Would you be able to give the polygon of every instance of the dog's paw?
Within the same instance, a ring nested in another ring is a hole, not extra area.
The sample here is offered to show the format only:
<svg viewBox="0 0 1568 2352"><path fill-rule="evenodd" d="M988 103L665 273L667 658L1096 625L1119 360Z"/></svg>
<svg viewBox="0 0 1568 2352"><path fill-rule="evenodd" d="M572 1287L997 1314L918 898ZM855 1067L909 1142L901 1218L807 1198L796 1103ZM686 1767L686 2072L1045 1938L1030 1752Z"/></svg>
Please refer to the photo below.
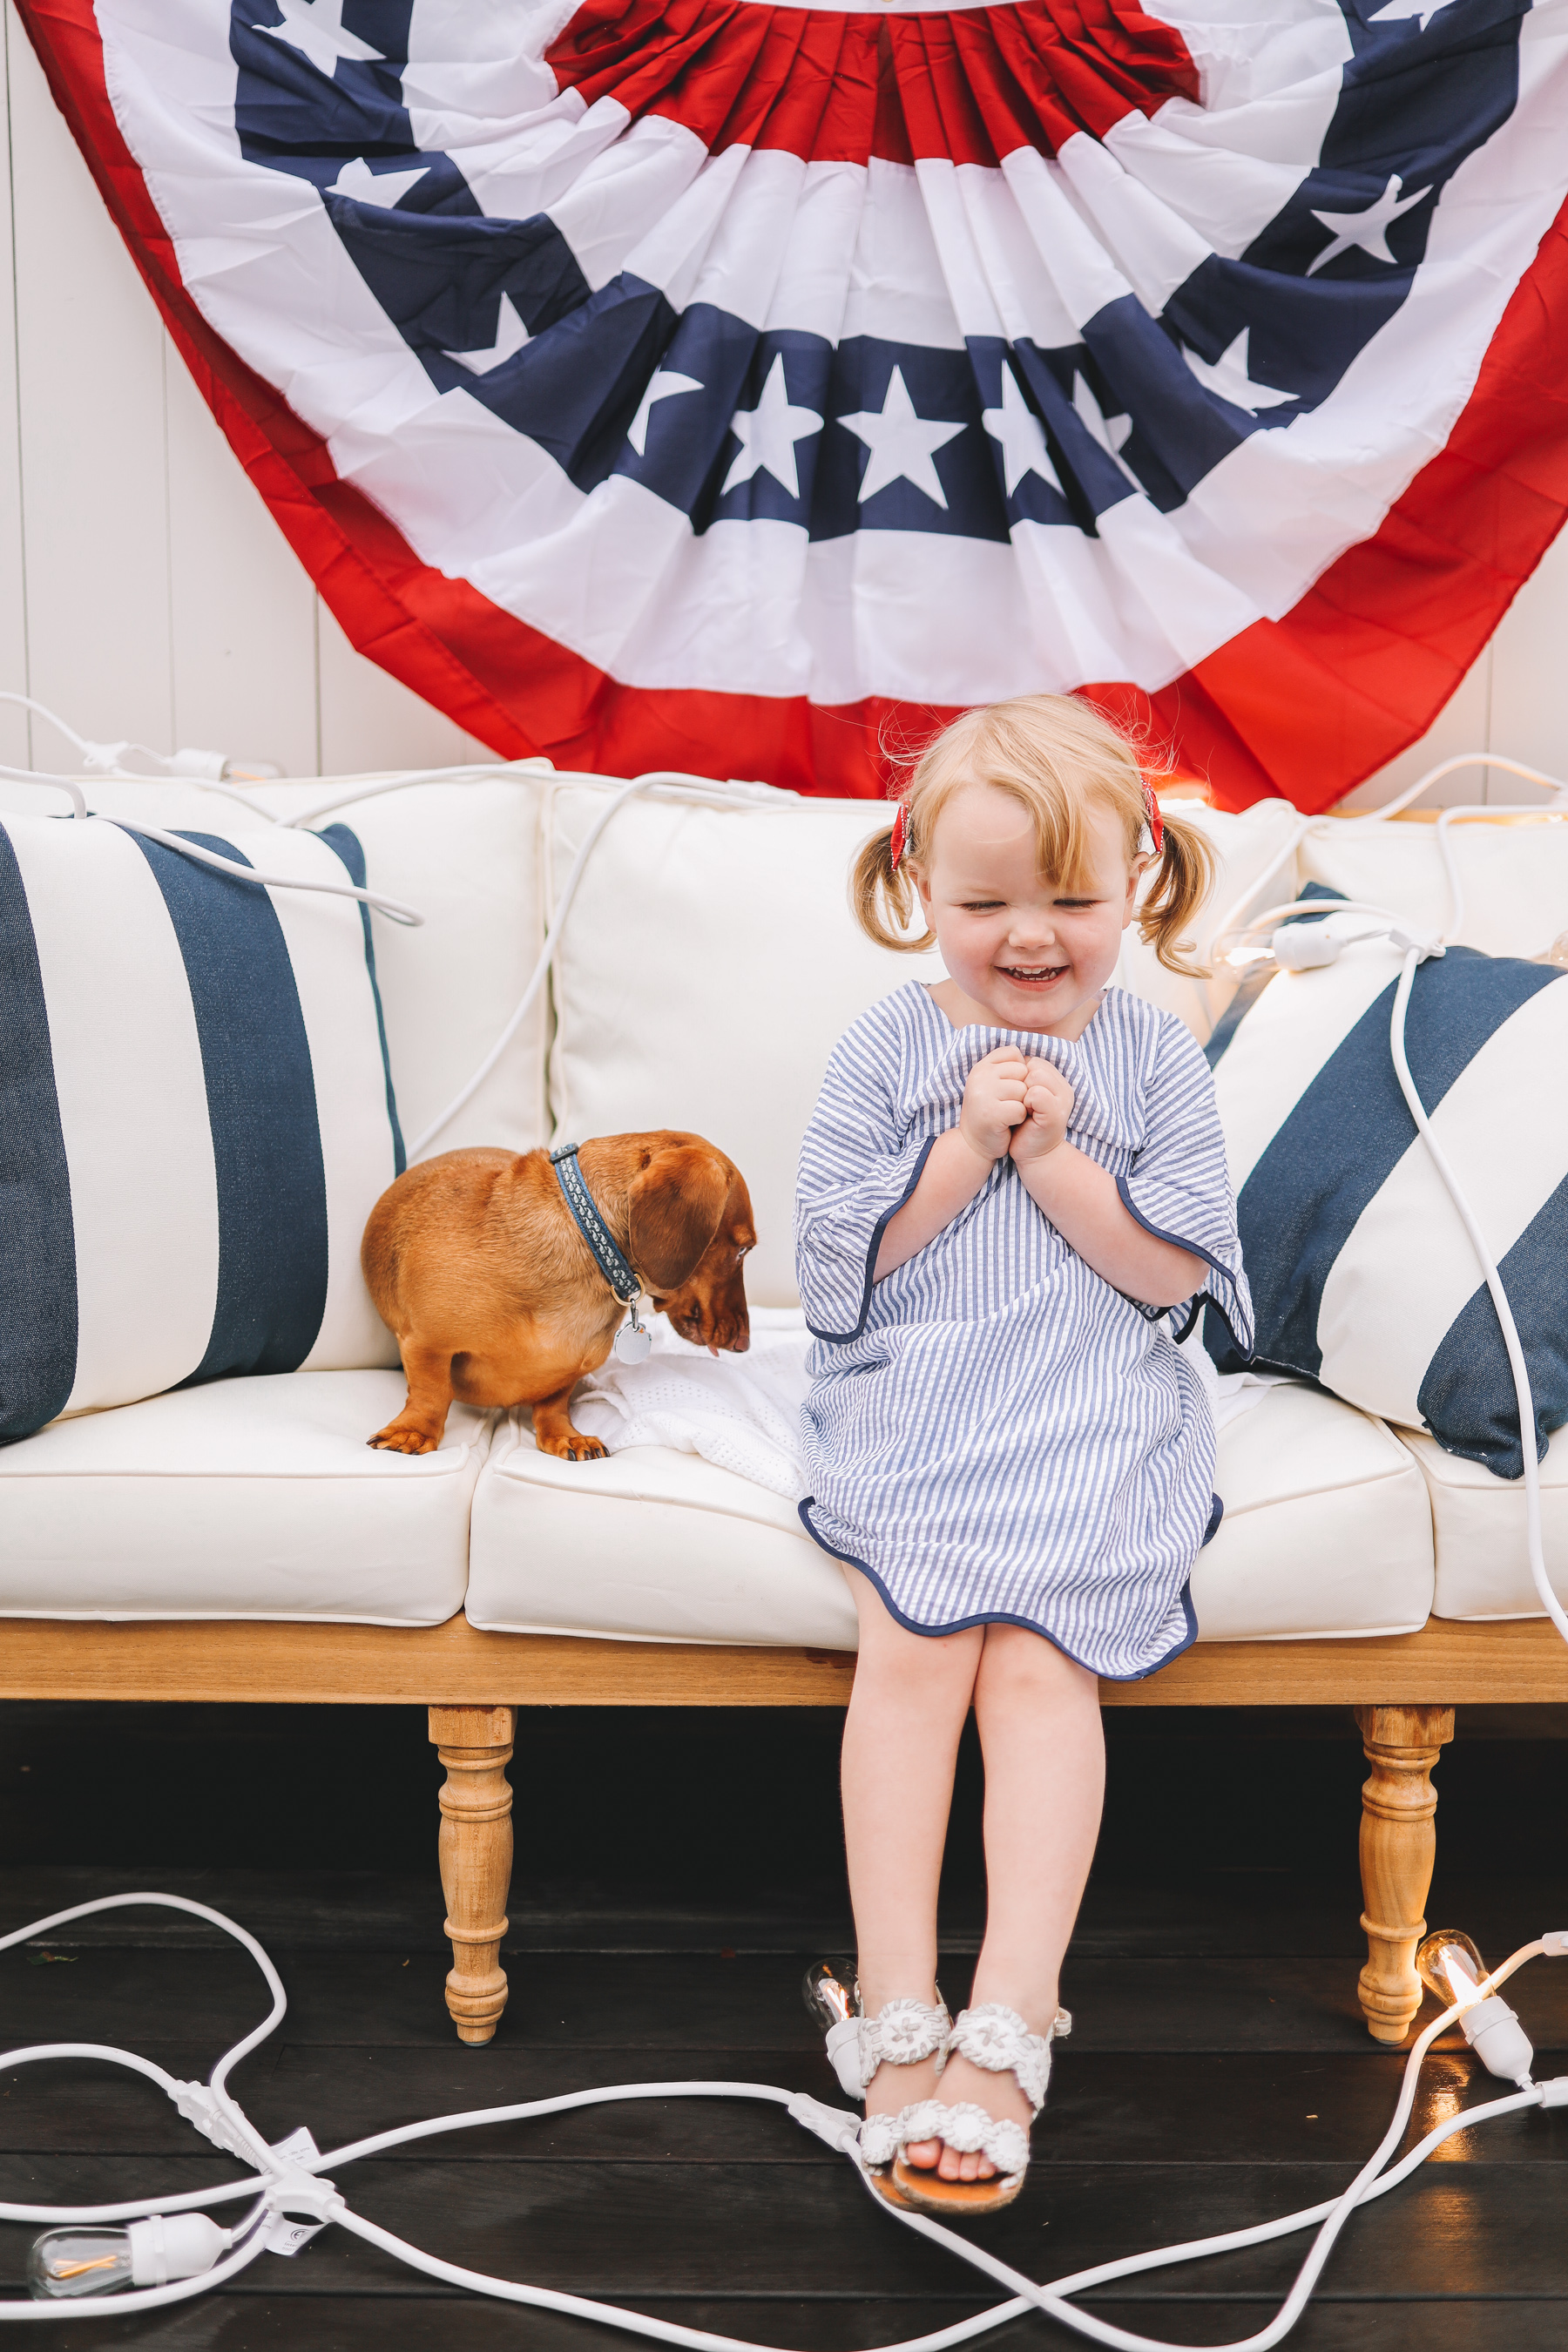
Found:
<svg viewBox="0 0 1568 2352"><path fill-rule="evenodd" d="M543 1435L535 1428L535 1440L538 1450L565 1461L583 1461L605 1459L608 1457L608 1448L599 1440L570 1428L559 1433Z"/></svg>
<svg viewBox="0 0 1568 2352"><path fill-rule="evenodd" d="M437 1448L438 1441L421 1430L395 1422L373 1435L366 1443L372 1448L394 1451L414 1455L434 1453Z"/></svg>

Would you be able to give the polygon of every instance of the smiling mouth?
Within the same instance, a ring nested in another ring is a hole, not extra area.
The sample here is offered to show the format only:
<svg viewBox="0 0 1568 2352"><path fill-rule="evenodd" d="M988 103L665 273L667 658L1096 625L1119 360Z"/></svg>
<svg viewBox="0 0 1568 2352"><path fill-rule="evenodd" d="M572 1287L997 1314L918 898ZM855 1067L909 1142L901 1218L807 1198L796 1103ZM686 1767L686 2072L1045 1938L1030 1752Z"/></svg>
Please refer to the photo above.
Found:
<svg viewBox="0 0 1568 2352"><path fill-rule="evenodd" d="M1042 964L1037 966L997 967L1003 976L1016 985L1026 987L1037 987L1052 983L1061 978L1068 969L1066 964L1054 966Z"/></svg>

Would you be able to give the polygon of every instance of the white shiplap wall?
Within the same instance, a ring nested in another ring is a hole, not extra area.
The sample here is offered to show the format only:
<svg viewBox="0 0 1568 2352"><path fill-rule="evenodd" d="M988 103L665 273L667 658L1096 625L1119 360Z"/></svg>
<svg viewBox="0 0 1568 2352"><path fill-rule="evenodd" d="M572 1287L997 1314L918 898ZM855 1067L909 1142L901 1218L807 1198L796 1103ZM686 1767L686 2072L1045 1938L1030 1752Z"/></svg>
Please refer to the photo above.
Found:
<svg viewBox="0 0 1568 2352"><path fill-rule="evenodd" d="M189 744L274 761L290 775L452 762L490 756L471 738L351 648L227 447L163 329L63 121L9 0L5 0L5 168L0 173L0 684L35 694L90 738L139 740L162 751ZM1568 771L1568 534L1552 551L1426 739L1353 796L1369 806L1451 752L1489 748L1554 773ZM46 727L0 705L0 761L62 765L64 747ZM1457 775L1441 797L1479 797L1479 778ZM14 268L15 300L3 299L6 257ZM1492 797L1530 796L1502 778Z"/></svg>
<svg viewBox="0 0 1568 2352"><path fill-rule="evenodd" d="M53 100L32 48L8 0L4 16L4 169L0 171L0 686L31 693L91 739L140 740L163 752L188 744L273 761L292 775L489 759L483 746L351 647L229 449L167 335ZM45 723L0 704L0 761L64 765L66 747ZM14 301L5 296L5 267L14 269Z"/></svg>

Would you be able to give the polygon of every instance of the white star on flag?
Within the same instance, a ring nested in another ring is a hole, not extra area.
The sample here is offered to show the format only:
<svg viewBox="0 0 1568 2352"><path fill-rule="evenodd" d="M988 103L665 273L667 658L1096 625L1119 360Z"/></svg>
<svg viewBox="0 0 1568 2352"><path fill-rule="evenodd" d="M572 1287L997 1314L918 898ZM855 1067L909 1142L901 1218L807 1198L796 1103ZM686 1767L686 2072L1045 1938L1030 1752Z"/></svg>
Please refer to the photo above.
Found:
<svg viewBox="0 0 1568 2352"><path fill-rule="evenodd" d="M1019 483L1032 472L1060 492L1062 487L1050 456L1042 424L1026 399L1010 365L1005 362L1001 372L1001 406L983 411L982 422L987 434L1000 443L1006 495L1011 499Z"/></svg>
<svg viewBox="0 0 1568 2352"><path fill-rule="evenodd" d="M653 407L659 401L677 394L703 390L701 382L677 371L658 369L651 378L627 432L627 439L639 457L646 455L647 434Z"/></svg>
<svg viewBox="0 0 1568 2352"><path fill-rule="evenodd" d="M842 415L837 421L863 442L871 453L858 493L860 504L900 478L906 479L945 511L949 504L933 463L934 453L966 429L965 423L921 419L905 385L900 368L893 366L882 410Z"/></svg>
<svg viewBox="0 0 1568 2352"><path fill-rule="evenodd" d="M1379 9L1366 20L1370 25L1416 18L1419 30L1424 31L1430 17L1449 4L1449 0L1388 0L1388 4Z"/></svg>
<svg viewBox="0 0 1568 2352"><path fill-rule="evenodd" d="M808 407L790 404L781 353L775 355L753 411L736 411L730 425L742 445L724 479L721 495L751 479L759 470L767 472L795 500L800 497L795 443L822 430L822 415Z"/></svg>
<svg viewBox="0 0 1568 2352"><path fill-rule="evenodd" d="M1425 186L1411 196L1401 197L1402 178L1396 174L1390 176L1384 193L1362 214L1342 214L1313 209L1312 217L1331 232L1331 241L1310 263L1305 274L1310 277L1341 253L1355 246L1375 259L1392 265L1396 261L1387 244L1385 230L1399 216L1415 206L1432 192Z"/></svg>
<svg viewBox="0 0 1568 2352"><path fill-rule="evenodd" d="M343 0L278 0L284 19L280 25L254 26L251 29L268 35L298 49L318 71L331 79L338 61L381 61L384 54L345 29L342 22Z"/></svg>
<svg viewBox="0 0 1568 2352"><path fill-rule="evenodd" d="M1184 346L1184 357L1201 386L1230 404L1255 415L1260 408L1268 408L1292 401L1297 395L1251 381L1249 373L1248 349L1250 329L1245 327L1214 363L1205 361L1193 349Z"/></svg>
<svg viewBox="0 0 1568 2352"><path fill-rule="evenodd" d="M515 354L529 341L529 331L508 294L503 289L499 299L497 335L492 346L447 353L475 374L487 374Z"/></svg>
<svg viewBox="0 0 1568 2352"><path fill-rule="evenodd" d="M1131 416L1124 412L1107 415L1101 409L1086 378L1079 373L1075 373L1072 403L1075 412L1090 435L1115 461L1130 480L1137 484L1137 478L1120 454L1133 428Z"/></svg>
<svg viewBox="0 0 1568 2352"><path fill-rule="evenodd" d="M426 175L430 167L425 164L409 170L374 173L363 156L344 164L329 192L384 208L395 207L404 194Z"/></svg>

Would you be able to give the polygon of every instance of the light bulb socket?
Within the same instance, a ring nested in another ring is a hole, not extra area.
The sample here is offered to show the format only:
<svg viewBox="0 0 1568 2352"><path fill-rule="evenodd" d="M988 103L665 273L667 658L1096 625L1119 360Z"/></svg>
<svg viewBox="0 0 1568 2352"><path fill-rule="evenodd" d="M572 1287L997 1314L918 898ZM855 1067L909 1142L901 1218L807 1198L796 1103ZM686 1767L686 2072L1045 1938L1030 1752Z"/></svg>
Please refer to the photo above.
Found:
<svg viewBox="0 0 1568 2352"><path fill-rule="evenodd" d="M1524 2084L1530 2077L1534 2053L1513 2009L1495 1993L1462 2011L1458 2021L1464 2036L1488 2070L1501 2080Z"/></svg>
<svg viewBox="0 0 1568 2352"><path fill-rule="evenodd" d="M131 2224L128 2231L133 2285L156 2286L202 2273L213 2266L231 2243L231 2235L202 2213L182 2213L169 2216L154 2215Z"/></svg>

